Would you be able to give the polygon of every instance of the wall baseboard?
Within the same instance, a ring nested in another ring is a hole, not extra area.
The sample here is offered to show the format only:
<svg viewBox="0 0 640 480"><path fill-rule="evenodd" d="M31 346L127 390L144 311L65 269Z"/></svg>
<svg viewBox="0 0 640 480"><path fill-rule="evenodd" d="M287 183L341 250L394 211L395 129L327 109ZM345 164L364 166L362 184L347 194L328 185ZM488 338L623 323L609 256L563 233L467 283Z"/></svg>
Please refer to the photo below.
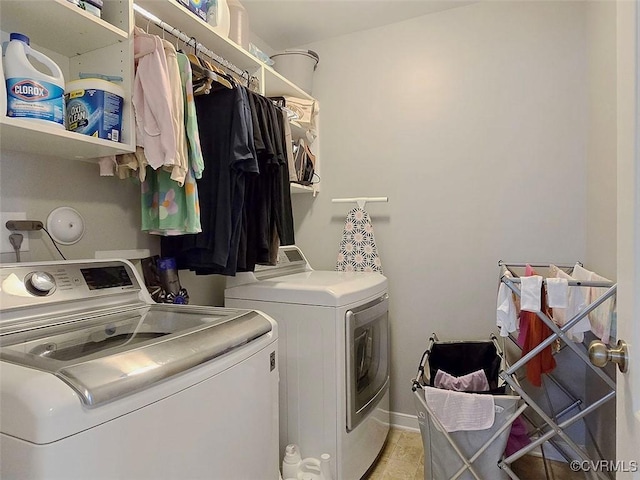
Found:
<svg viewBox="0 0 640 480"><path fill-rule="evenodd" d="M413 415L395 412L389 412L390 420L390 425L394 428L413 431L419 431L419 426L417 416Z"/></svg>

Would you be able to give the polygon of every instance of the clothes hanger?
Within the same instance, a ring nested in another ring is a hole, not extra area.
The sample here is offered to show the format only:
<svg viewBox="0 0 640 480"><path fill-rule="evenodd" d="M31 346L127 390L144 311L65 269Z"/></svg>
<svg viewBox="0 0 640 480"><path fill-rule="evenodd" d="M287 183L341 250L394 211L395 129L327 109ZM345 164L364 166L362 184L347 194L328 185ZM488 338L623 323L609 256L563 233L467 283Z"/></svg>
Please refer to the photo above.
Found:
<svg viewBox="0 0 640 480"><path fill-rule="evenodd" d="M211 91L213 82L213 78L211 78L210 73L207 69L203 67L198 63L192 63L192 77L193 89L194 95L198 95L207 94ZM192 55L188 55L191 62Z"/></svg>
<svg viewBox="0 0 640 480"><path fill-rule="evenodd" d="M198 56L195 54L197 50L196 48L197 44L197 41L195 37L191 37L188 42L185 42L185 46L189 46L192 40L193 42L193 53L184 52L187 56L193 68L193 66L194 66L200 69L204 68L203 67Z"/></svg>
<svg viewBox="0 0 640 480"><path fill-rule="evenodd" d="M201 58L200 60L204 65L212 74L212 79L216 82L220 84L229 89L233 89L234 87L226 75L226 74L216 67L209 61Z"/></svg>
<svg viewBox="0 0 640 480"><path fill-rule="evenodd" d="M193 88L194 95L198 95L207 94L211 91L211 87L213 80L211 77L211 72L204 67L200 59L196 54L197 50L197 41L194 36L184 45L188 45L192 40L193 42L194 53L188 53L184 52L191 64Z"/></svg>
<svg viewBox="0 0 640 480"><path fill-rule="evenodd" d="M244 70L243 73L242 77L246 82L246 87L247 89L251 89L252 78L256 78L251 76L248 70Z"/></svg>
<svg viewBox="0 0 640 480"><path fill-rule="evenodd" d="M194 54L186 54L192 65L192 71L194 78L193 86L194 88L194 95L209 94L213 87L213 82L218 83L227 88L232 89L233 85L225 78L221 76L221 72L212 65L211 63L197 55L197 40L193 37Z"/></svg>

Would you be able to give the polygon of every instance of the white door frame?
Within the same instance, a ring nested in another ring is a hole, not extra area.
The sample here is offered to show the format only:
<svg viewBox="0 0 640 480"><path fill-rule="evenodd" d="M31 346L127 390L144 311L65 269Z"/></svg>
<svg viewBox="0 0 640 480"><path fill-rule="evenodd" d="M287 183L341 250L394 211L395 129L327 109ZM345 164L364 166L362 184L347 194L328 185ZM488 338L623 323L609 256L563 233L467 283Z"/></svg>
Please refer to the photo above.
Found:
<svg viewBox="0 0 640 480"><path fill-rule="evenodd" d="M629 347L630 365L628 373L617 375L617 408L616 431L617 479L640 479L640 471L633 472L636 465L640 468L640 362L638 358L640 351L640 149L640 95L638 91L640 72L639 46L640 30L640 8L636 0L618 0L617 5L617 282L617 313L618 337L626 341Z"/></svg>

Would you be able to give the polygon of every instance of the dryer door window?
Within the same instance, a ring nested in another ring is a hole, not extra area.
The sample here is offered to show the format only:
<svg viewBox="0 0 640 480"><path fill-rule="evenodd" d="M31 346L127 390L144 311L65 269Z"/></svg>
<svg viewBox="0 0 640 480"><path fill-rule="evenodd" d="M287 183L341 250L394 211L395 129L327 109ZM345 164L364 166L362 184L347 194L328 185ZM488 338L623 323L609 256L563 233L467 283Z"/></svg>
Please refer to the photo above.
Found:
<svg viewBox="0 0 640 480"><path fill-rule="evenodd" d="M388 295L384 296L356 309L346 311L346 344L347 416L347 430L352 431L375 406L388 388L389 368L388 356L389 346L388 323Z"/></svg>

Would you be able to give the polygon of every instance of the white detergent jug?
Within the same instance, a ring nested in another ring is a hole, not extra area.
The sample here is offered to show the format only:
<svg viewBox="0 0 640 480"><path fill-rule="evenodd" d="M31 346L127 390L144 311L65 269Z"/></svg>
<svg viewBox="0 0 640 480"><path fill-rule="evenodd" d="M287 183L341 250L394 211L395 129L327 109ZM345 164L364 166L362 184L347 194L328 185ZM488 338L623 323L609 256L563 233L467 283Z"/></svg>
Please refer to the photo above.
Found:
<svg viewBox="0 0 640 480"><path fill-rule="evenodd" d="M7 99L7 116L41 122L64 129L65 113L64 87L65 83L62 71L55 62L45 55L29 47L29 37L19 33L11 33L4 59L4 72L6 81ZM42 72L35 68L29 59L29 55L37 60L50 70L50 75Z"/></svg>
<svg viewBox="0 0 640 480"><path fill-rule="evenodd" d="M322 454L320 459L309 457L302 460L298 469L296 480L332 480L332 475L330 469L330 454Z"/></svg>
<svg viewBox="0 0 640 480"><path fill-rule="evenodd" d="M7 111L7 102L6 79L4 72L3 64L4 62L4 52L0 50L0 116L5 116Z"/></svg>
<svg viewBox="0 0 640 480"><path fill-rule="evenodd" d="M332 480L333 477L331 473L330 462L330 455L325 453L321 455L321 459L314 458L310 457L302 459L298 445L290 444L286 446L282 467L282 476L284 480Z"/></svg>
<svg viewBox="0 0 640 480"><path fill-rule="evenodd" d="M329 453L325 453L321 455L320 462L320 475L323 480L333 480L333 477L331 471L330 463L331 457Z"/></svg>
<svg viewBox="0 0 640 480"><path fill-rule="evenodd" d="M208 22L216 33L223 37L227 38L229 36L231 20L230 17L230 9L227 0L215 0L217 1L210 2Z"/></svg>

